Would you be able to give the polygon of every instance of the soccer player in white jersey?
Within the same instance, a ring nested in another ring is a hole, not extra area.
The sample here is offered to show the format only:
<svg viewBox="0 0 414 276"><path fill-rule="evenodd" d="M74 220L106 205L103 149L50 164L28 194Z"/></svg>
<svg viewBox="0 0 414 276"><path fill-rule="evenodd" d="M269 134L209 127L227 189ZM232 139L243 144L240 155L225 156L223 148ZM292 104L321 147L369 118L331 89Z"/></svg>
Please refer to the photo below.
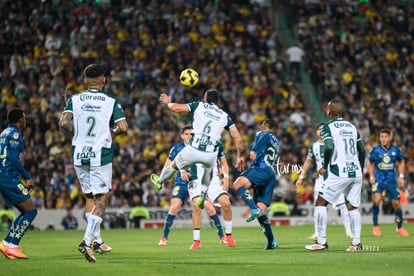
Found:
<svg viewBox="0 0 414 276"><path fill-rule="evenodd" d="M323 162L324 146L322 138L320 134L320 128L324 123L319 123L316 127L316 132L318 140L309 146L307 156L303 166L303 170L300 175L296 182L296 187L299 188L302 184L302 182L307 172L313 163L315 164L317 172L322 166ZM334 209L340 209L341 219L344 225L347 238L353 238L351 230L349 214L346 205L345 198L343 193L341 193L337 201L333 205ZM323 181L323 175L319 175L315 180L314 189L314 201L316 202L317 197L322 185ZM314 233L308 238L313 240L317 239L317 223L316 216L314 216Z"/></svg>
<svg viewBox="0 0 414 276"><path fill-rule="evenodd" d="M338 199L341 193L344 193L351 221L353 238L352 244L345 250L349 252L360 251L364 250L360 241L361 225L361 217L359 209L361 194L363 171L362 173L365 156L365 151L362 140L355 126L342 117L345 109L343 103L339 100L333 100L328 103L327 114L329 121L324 124L321 128L321 134L325 147L324 152L323 167L319 169L319 174L324 176L324 181L318 195L315 205L315 214L318 224L318 238L315 244L305 246L306 249L314 251L328 249L326 234L326 230L328 217L327 212L327 206L329 203L334 204Z"/></svg>
<svg viewBox="0 0 414 276"><path fill-rule="evenodd" d="M222 144L220 143L218 155L218 164L214 167L211 182L208 188L208 199L205 206L216 204L218 204L222 209L224 223L226 236L219 242L230 245L230 247L235 247L236 243L233 238L232 233L232 212L231 205L228 193L229 183L229 168ZM191 167L190 173L192 181L189 182L188 189L193 205L192 219L193 225L193 243L190 248L190 250L198 249L201 245L200 237L201 217L201 210L204 206L198 206L197 199L200 198L203 191L201 180L198 176L204 174L204 169L201 164L197 164Z"/></svg>
<svg viewBox="0 0 414 276"><path fill-rule="evenodd" d="M186 104L173 103L167 94L161 94L160 99L171 111L180 113L189 111L192 115L192 130L193 136L183 150L178 154L170 165L162 170L160 176L152 174L150 178L153 185L160 191L162 183L172 177L177 170L187 169L192 165L198 163L202 164L205 170L202 182L203 184L210 185L213 166L215 166L217 161L217 153L223 129L228 130L235 141L237 151L236 164L236 168L241 172L245 167L245 159L241 156L243 149L243 142L241 136L237 127L229 115L223 110L217 106L219 99L219 92L213 88L204 92L203 101L193 102ZM205 187L202 195L196 203L201 207L204 203L204 197L208 187Z"/></svg>
<svg viewBox="0 0 414 276"><path fill-rule="evenodd" d="M106 253L111 251L110 247L103 242L100 233L100 226L103 220L108 194L111 188L112 174L112 164L113 154L112 135L121 132L126 132L128 127L123 109L115 97L106 94L103 90L106 81L103 68L98 64L90 64L84 70L84 81L88 88L81 93L73 95L68 101L59 122L60 127L64 130L73 134L72 143L73 160L76 173L81 185L82 190L86 197L85 212L87 220L87 226L84 237L78 249L90 263L96 261L93 251L97 253ZM111 128L112 124L116 128Z"/></svg>

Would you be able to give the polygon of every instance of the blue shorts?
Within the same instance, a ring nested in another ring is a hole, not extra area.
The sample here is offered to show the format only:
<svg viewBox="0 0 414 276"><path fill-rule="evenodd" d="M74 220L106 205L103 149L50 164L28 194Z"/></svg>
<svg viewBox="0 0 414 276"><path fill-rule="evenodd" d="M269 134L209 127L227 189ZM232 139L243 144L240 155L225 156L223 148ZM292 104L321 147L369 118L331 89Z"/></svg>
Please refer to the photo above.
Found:
<svg viewBox="0 0 414 276"><path fill-rule="evenodd" d="M372 185L372 192L374 193L378 193L382 194L383 191L386 191L386 195L388 199L393 200L400 200L400 191L397 184L395 183L380 183L376 185Z"/></svg>
<svg viewBox="0 0 414 276"><path fill-rule="evenodd" d="M276 177L274 172L271 168L267 167L264 168L252 167L240 175L247 178L252 184L254 191L254 198L255 202L261 202L269 206L273 195L273 191L276 184Z"/></svg>
<svg viewBox="0 0 414 276"><path fill-rule="evenodd" d="M184 204L187 200L188 196L188 186L186 185L174 185L171 196L171 198L179 198Z"/></svg>
<svg viewBox="0 0 414 276"><path fill-rule="evenodd" d="M10 179L10 176L8 176L0 175L0 192L2 195L5 201L8 206L13 206L17 205L17 204L25 201L30 198L30 194L25 185L19 180L14 179Z"/></svg>

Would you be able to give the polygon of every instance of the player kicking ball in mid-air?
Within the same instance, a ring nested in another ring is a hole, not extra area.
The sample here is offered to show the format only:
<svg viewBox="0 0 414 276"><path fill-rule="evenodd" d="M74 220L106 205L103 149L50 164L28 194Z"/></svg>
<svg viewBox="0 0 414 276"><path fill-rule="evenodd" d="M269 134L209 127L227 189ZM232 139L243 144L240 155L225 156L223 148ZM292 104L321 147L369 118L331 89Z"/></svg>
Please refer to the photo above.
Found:
<svg viewBox="0 0 414 276"><path fill-rule="evenodd" d="M251 167L240 175L233 184L233 188L250 208L250 213L247 219L247 223L257 218L267 240L267 243L264 249L275 249L279 245L273 234L269 220L266 214L266 210L270 204L273 195L273 191L276 184L276 174L274 166L276 165L279 151L279 143L274 133L277 126L275 121L267 119L262 122L260 131L256 133L256 137L251 150L249 156L252 161ZM248 188L253 188L254 192L253 197L249 191Z"/></svg>
<svg viewBox="0 0 414 276"><path fill-rule="evenodd" d="M205 170L204 176L200 176L203 180L203 184L210 185L213 167L217 164L217 155L222 133L224 129L228 130L236 145L237 154L236 159L236 168L240 171L244 170L245 164L244 159L241 155L243 148L243 142L237 126L226 112L217 106L220 98L219 92L215 89L210 89L204 92L203 100L186 104L182 104L171 102L171 98L166 94L161 94L160 99L172 112L183 113L191 113L192 117L192 132L193 136L188 143L177 155L169 166L162 169L160 176L152 174L150 178L151 183L159 190L161 189L163 182L171 178L177 170L185 170L198 163L202 164ZM199 206L203 204L204 197L207 191L205 190L200 198L197 202Z"/></svg>
<svg viewBox="0 0 414 276"><path fill-rule="evenodd" d="M167 246L170 231L177 214L182 205L186 202L189 192L188 181L193 178L190 173L185 170L179 170L177 173L172 191L169 211L164 224L163 235L158 244L160 246ZM181 136L182 142L174 145L171 149L168 157L164 164L164 168L169 166L172 162L177 154L184 148L188 141L192 136L191 132L192 126L184 126L181 130ZM206 206L206 210L210 218L214 223L215 227L217 228L220 241L225 241L225 236L223 235L221 223L213 205L208 203ZM194 226L195 217L201 216L201 211L198 207L194 206L193 215L192 214L194 232L194 236L198 237L199 241L200 234L200 230L201 220L200 225ZM198 249L197 242L189 250ZM195 214L200 210L200 215ZM194 169L195 165L193 165Z"/></svg>

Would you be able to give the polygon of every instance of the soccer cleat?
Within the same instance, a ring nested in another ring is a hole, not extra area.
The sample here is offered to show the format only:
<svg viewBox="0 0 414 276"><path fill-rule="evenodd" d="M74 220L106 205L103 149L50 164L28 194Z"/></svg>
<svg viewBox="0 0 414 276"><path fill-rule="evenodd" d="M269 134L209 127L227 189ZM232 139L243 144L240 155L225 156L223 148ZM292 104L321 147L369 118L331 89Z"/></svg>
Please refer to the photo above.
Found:
<svg viewBox="0 0 414 276"><path fill-rule="evenodd" d="M3 243L3 242L4 241L0 242L0 252L2 252L6 258L11 259L15 259L15 257L10 253L8 249L10 248Z"/></svg>
<svg viewBox="0 0 414 276"><path fill-rule="evenodd" d="M200 248L201 246L201 241L199 240L194 240L193 243L189 249L190 250L196 250Z"/></svg>
<svg viewBox="0 0 414 276"><path fill-rule="evenodd" d="M199 196L196 200L195 204L201 209L204 209L204 205L205 199L203 196Z"/></svg>
<svg viewBox="0 0 414 276"><path fill-rule="evenodd" d="M269 243L263 248L266 250L270 250L278 248L279 245L277 241L275 240L273 240L272 243L269 244Z"/></svg>
<svg viewBox="0 0 414 276"><path fill-rule="evenodd" d="M323 244L319 244L316 240L314 244L305 246L306 249L311 251L326 250L328 249L328 245L327 243Z"/></svg>
<svg viewBox="0 0 414 276"><path fill-rule="evenodd" d="M96 259L90 246L86 245L85 241L84 240L79 244L78 248L79 252L84 255L86 260L90 262L96 262Z"/></svg>
<svg viewBox="0 0 414 276"><path fill-rule="evenodd" d="M160 191L162 187L162 184L158 182L159 176L155 174L151 174L150 179L151 183L153 184L157 191Z"/></svg>
<svg viewBox="0 0 414 276"><path fill-rule="evenodd" d="M409 233L402 227L400 228L396 228L396 232L400 234L400 235L405 237L409 236Z"/></svg>
<svg viewBox="0 0 414 276"><path fill-rule="evenodd" d="M307 238L310 240L317 240L318 237L317 234L314 234L310 236Z"/></svg>
<svg viewBox="0 0 414 276"><path fill-rule="evenodd" d="M220 239L220 243L223 244L228 244L228 242L226 236L222 236Z"/></svg>
<svg viewBox="0 0 414 276"><path fill-rule="evenodd" d="M381 236L381 231L379 226L374 226L373 229L373 235L376 236Z"/></svg>
<svg viewBox="0 0 414 276"><path fill-rule="evenodd" d="M261 209L257 208L256 209L252 209L251 208L250 213L247 219L246 218L246 222L250 222L259 217L263 214L262 213Z"/></svg>
<svg viewBox="0 0 414 276"><path fill-rule="evenodd" d="M93 244L93 251L98 254L103 254L111 252L112 248L103 242L101 243L99 243L95 241Z"/></svg>
<svg viewBox="0 0 414 276"><path fill-rule="evenodd" d="M350 245L346 250L348 252L363 251L363 247L361 243L356 244L358 245L352 245L351 243L351 247Z"/></svg>
<svg viewBox="0 0 414 276"><path fill-rule="evenodd" d="M167 244L167 238L166 237L162 237L159 242L158 245L161 246L166 246Z"/></svg>
<svg viewBox="0 0 414 276"><path fill-rule="evenodd" d="M229 247L236 247L236 243L233 238L231 234L227 234L225 238Z"/></svg>

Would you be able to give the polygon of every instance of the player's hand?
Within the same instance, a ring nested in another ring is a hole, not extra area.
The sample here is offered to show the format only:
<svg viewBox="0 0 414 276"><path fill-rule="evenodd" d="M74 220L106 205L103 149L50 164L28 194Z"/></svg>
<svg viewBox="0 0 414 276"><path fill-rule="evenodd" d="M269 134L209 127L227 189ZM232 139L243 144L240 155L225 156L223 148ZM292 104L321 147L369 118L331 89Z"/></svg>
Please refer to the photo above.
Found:
<svg viewBox="0 0 414 276"><path fill-rule="evenodd" d="M326 171L326 169L322 167L323 168L320 168L318 172L320 176L321 175L324 175Z"/></svg>
<svg viewBox="0 0 414 276"><path fill-rule="evenodd" d="M237 157L236 165L236 169L241 172L245 170L245 162L244 158L240 157L238 159Z"/></svg>
<svg viewBox="0 0 414 276"><path fill-rule="evenodd" d="M34 188L34 184L33 179L28 179L30 180L26 180L26 187L29 192Z"/></svg>
<svg viewBox="0 0 414 276"><path fill-rule="evenodd" d="M370 184L375 184L376 183L376 179L375 176L370 176L369 180Z"/></svg>
<svg viewBox="0 0 414 276"><path fill-rule="evenodd" d="M181 175L181 179L185 181L189 181L189 178L191 175L188 171L184 170L180 170Z"/></svg>
<svg viewBox="0 0 414 276"><path fill-rule="evenodd" d="M172 102L170 96L166 95L168 94L162 93L160 96L159 100L165 104L167 105L167 104Z"/></svg>

